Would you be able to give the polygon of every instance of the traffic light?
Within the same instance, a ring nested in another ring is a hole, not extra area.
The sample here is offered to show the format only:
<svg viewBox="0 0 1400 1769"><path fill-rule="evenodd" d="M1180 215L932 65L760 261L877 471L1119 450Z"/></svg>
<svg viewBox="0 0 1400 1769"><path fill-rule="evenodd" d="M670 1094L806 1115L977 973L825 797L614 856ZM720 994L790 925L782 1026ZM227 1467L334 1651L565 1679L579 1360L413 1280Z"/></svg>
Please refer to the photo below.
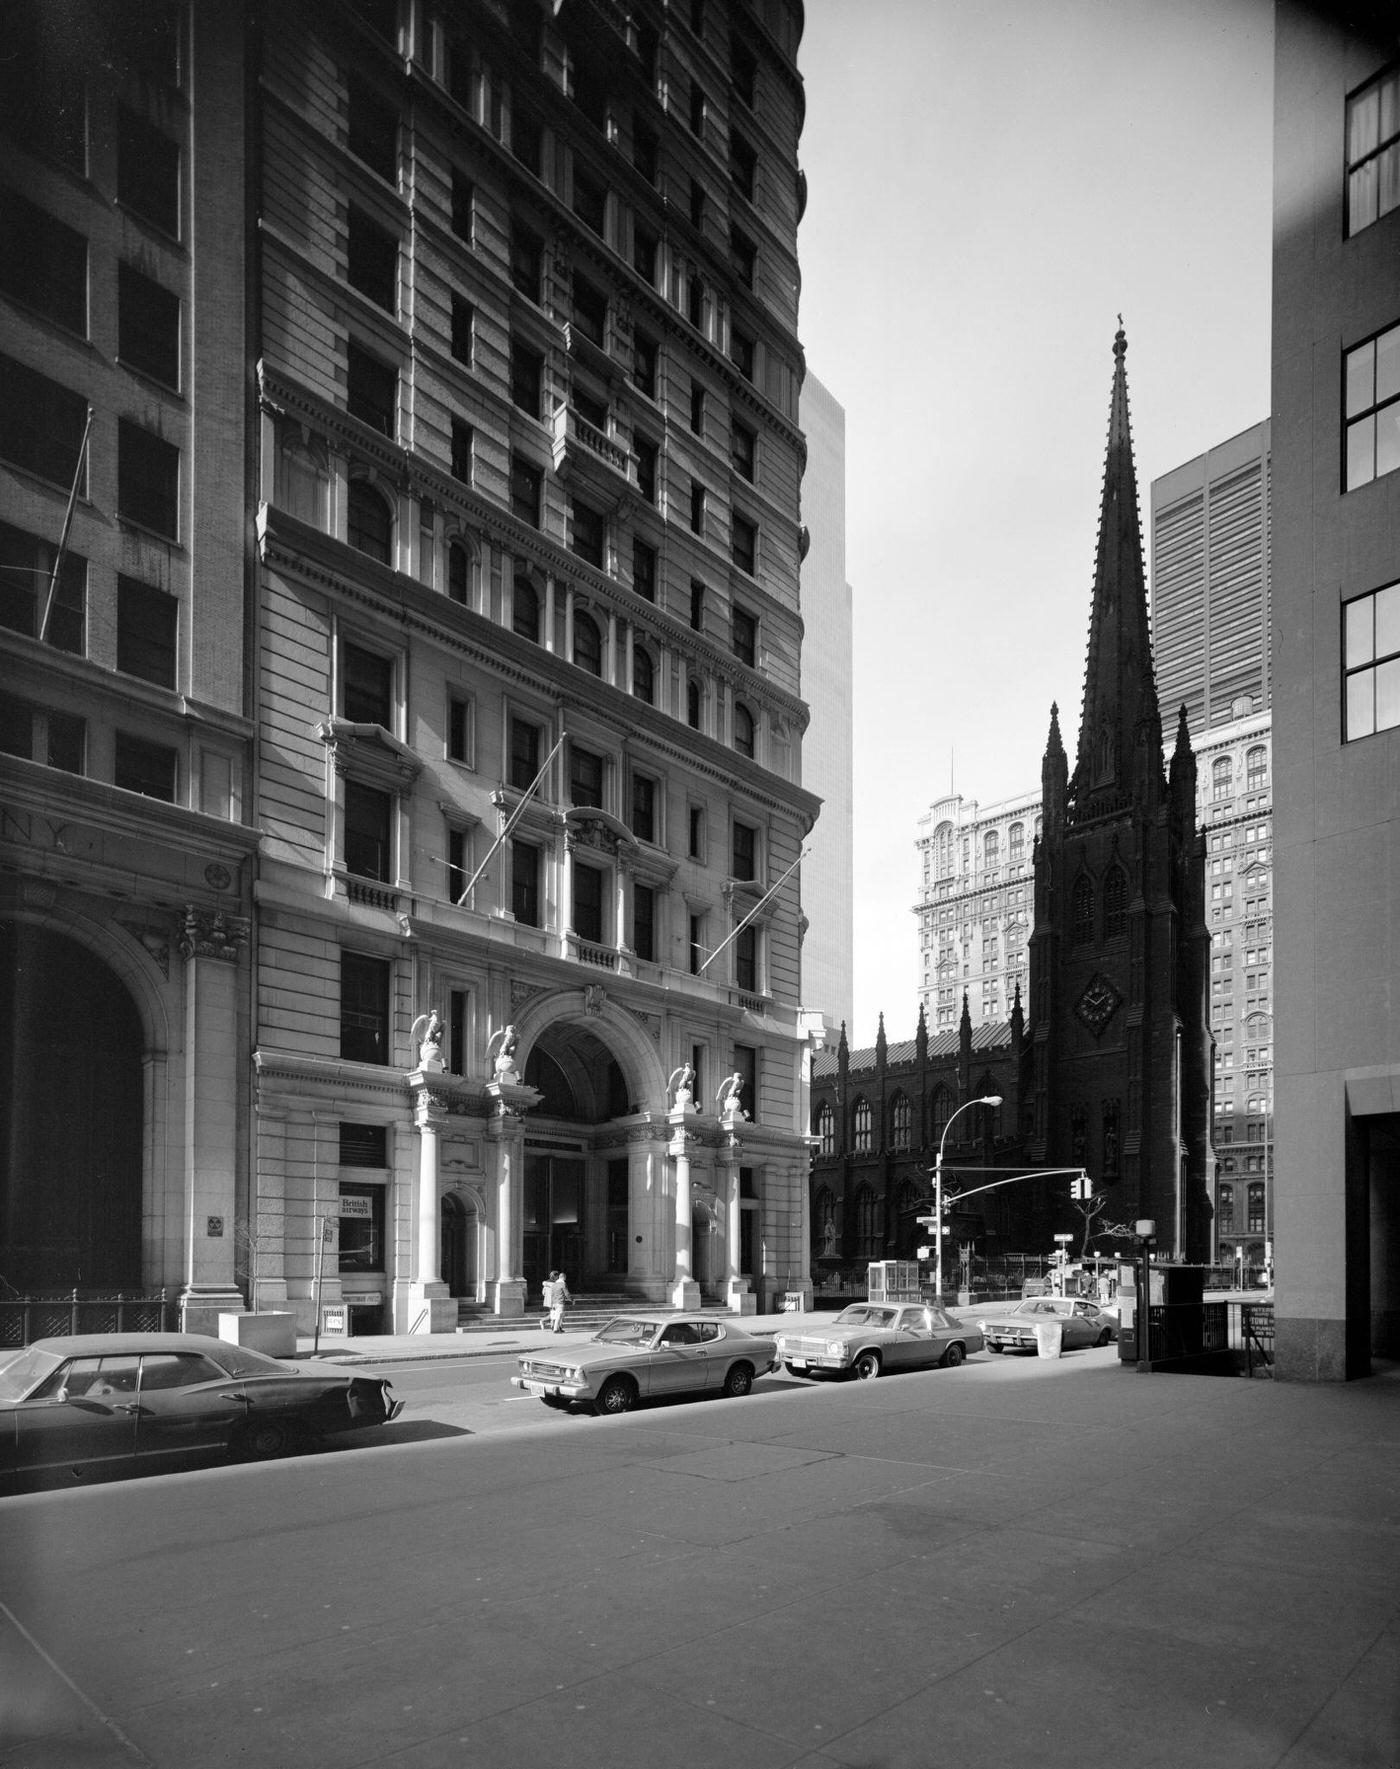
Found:
<svg viewBox="0 0 1400 1769"><path fill-rule="evenodd" d="M1080 1201L1089 1201L1093 1196L1093 1182L1084 1175L1072 1181L1071 1190L1072 1199Z"/></svg>

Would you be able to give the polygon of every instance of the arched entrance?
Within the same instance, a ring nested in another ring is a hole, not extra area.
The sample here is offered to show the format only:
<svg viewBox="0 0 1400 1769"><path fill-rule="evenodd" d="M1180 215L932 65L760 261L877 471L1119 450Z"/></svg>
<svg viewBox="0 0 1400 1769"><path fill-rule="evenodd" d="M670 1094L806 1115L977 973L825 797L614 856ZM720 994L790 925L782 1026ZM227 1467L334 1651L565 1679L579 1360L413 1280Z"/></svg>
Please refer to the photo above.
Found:
<svg viewBox="0 0 1400 1769"><path fill-rule="evenodd" d="M0 922L0 1275L17 1291L71 1290L98 1292L141 1287L143 1053L146 1039L135 1004L116 975L79 942L27 923Z"/></svg>

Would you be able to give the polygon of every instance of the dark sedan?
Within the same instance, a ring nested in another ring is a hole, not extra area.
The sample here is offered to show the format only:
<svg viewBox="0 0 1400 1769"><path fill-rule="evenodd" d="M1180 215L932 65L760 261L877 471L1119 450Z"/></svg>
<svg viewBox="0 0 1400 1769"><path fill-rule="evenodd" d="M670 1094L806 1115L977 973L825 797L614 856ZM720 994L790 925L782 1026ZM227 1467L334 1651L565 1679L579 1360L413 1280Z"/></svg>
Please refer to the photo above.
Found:
<svg viewBox="0 0 1400 1769"><path fill-rule="evenodd" d="M193 1334L116 1333L40 1340L0 1364L0 1491L85 1483L121 1476L154 1473L225 1457L268 1460L335 1434L380 1425L398 1417L404 1402L393 1399L389 1381L311 1362L296 1365L214 1338Z"/></svg>

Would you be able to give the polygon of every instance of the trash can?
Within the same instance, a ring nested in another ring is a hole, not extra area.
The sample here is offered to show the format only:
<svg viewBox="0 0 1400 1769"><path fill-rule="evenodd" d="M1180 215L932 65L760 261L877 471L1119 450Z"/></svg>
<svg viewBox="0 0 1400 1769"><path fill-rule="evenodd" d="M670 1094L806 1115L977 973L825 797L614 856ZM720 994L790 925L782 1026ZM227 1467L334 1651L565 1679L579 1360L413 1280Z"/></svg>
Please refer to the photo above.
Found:
<svg viewBox="0 0 1400 1769"><path fill-rule="evenodd" d="M1036 1319L1035 1330L1038 1356L1044 1358L1058 1358L1062 1355L1063 1325L1059 1319Z"/></svg>

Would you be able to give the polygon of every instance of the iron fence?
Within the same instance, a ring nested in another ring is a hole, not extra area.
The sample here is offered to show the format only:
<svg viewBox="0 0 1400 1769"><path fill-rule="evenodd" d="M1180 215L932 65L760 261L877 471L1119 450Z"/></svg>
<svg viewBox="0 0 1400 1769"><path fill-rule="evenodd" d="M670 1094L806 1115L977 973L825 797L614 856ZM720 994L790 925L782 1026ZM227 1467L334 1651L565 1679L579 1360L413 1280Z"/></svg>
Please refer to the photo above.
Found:
<svg viewBox="0 0 1400 1769"><path fill-rule="evenodd" d="M79 1334L179 1330L179 1304L162 1290L154 1296L87 1296L74 1292L44 1296L25 1296L0 1299L0 1347L19 1348L39 1339L74 1336Z"/></svg>

